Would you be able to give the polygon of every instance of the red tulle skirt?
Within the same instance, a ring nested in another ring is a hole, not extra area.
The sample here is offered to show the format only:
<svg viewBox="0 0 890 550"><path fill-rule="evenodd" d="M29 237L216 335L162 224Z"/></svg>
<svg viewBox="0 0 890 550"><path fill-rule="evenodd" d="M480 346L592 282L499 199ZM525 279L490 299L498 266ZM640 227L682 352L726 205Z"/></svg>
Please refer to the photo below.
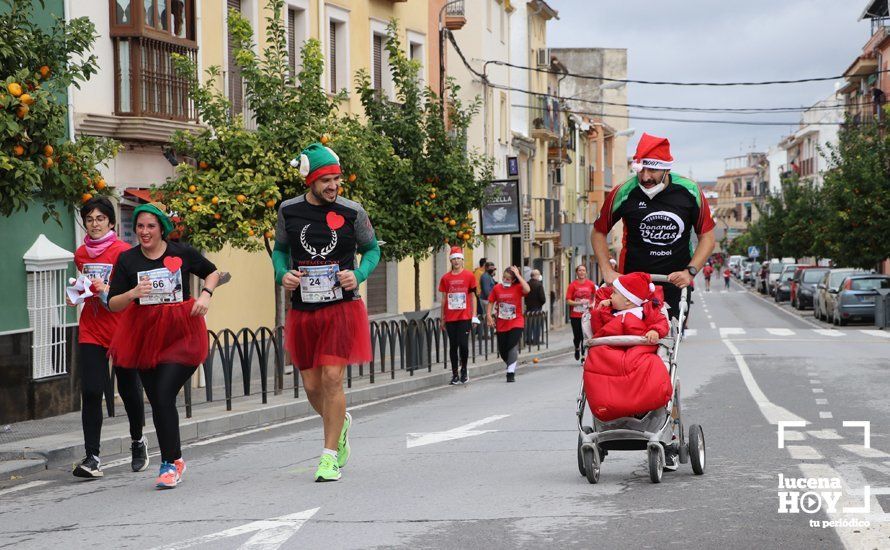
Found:
<svg viewBox="0 0 890 550"><path fill-rule="evenodd" d="M310 311L290 310L287 316L285 328L285 346L295 366L302 371L320 366L335 366L370 362L372 356L368 315L364 302L360 300L349 300Z"/></svg>
<svg viewBox="0 0 890 550"><path fill-rule="evenodd" d="M206 358L209 350L207 329L204 317L200 315L190 316L195 299L190 299L181 303L142 306L132 303L122 314L117 329L109 347L108 355L112 358L114 365L128 368L151 369L162 363L174 363L190 366L196 366L202 364Z"/></svg>

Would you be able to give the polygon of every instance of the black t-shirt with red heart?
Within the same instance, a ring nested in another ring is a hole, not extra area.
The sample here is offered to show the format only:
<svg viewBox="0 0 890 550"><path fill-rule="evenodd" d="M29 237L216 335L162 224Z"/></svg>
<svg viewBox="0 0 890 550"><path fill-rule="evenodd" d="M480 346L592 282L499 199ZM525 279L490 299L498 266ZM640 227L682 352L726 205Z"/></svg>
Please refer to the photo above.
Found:
<svg viewBox="0 0 890 550"><path fill-rule="evenodd" d="M140 246L136 246L120 254L114 267L110 283L109 298L126 293L137 285L137 273L165 268L174 274L181 269L182 293L182 301L189 300L190 294L188 279L189 275L195 275L203 279L217 270L216 266L193 247L178 242L167 242L167 248L162 256L153 260L145 257Z"/></svg>

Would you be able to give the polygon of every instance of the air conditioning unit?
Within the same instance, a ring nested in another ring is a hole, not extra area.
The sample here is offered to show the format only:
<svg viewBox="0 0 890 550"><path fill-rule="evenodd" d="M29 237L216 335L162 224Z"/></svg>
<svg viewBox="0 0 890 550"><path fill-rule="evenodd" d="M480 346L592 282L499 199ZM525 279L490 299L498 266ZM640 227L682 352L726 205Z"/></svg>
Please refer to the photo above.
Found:
<svg viewBox="0 0 890 550"><path fill-rule="evenodd" d="M546 241L543 243L541 255L543 259L552 259L554 255L554 245L552 241Z"/></svg>
<svg viewBox="0 0 890 550"><path fill-rule="evenodd" d="M549 67L551 63L550 58L550 53L548 48L537 49L537 67Z"/></svg>
<svg viewBox="0 0 890 550"><path fill-rule="evenodd" d="M530 219L523 220L522 229L522 239L527 242L534 240L535 230L535 224L534 220Z"/></svg>

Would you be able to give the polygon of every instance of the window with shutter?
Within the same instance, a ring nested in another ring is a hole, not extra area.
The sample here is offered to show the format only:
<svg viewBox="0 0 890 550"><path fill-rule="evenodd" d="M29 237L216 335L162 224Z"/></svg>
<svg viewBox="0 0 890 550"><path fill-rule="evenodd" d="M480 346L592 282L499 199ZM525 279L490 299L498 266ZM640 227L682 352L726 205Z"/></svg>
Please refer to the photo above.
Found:
<svg viewBox="0 0 890 550"><path fill-rule="evenodd" d="M383 36L375 34L373 38L373 86L378 92L382 92L383 88Z"/></svg>
<svg viewBox="0 0 890 550"><path fill-rule="evenodd" d="M234 117L243 113L243 84L240 67L234 61L236 45L234 37L229 32L228 37L228 96L231 103L230 112L230 116ZM242 11L241 0L227 0L227 8L240 12Z"/></svg>
<svg viewBox="0 0 890 550"><path fill-rule="evenodd" d="M329 49L329 66L331 93L337 93L338 89L337 82L337 50L336 46L337 34L337 23L331 20L329 27L330 42Z"/></svg>
<svg viewBox="0 0 890 550"><path fill-rule="evenodd" d="M298 73L297 48L296 28L297 12L294 8L288 8L288 64L293 78L296 78Z"/></svg>

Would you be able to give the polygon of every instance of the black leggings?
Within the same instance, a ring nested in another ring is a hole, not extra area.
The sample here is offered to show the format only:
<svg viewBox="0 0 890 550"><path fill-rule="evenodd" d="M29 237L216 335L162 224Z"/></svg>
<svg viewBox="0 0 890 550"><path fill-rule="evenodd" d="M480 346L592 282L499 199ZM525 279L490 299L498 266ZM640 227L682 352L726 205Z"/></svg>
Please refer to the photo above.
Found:
<svg viewBox="0 0 890 550"><path fill-rule="evenodd" d="M445 326L449 342L449 353L453 375L458 376L458 359L461 369L466 369L469 355L469 332L471 328L471 320L462 320L460 321L445 322Z"/></svg>
<svg viewBox="0 0 890 550"><path fill-rule="evenodd" d="M572 317L570 320L573 333L573 344L575 349L579 349L580 345L583 341L582 318L578 318Z"/></svg>
<svg viewBox="0 0 890 550"><path fill-rule="evenodd" d="M100 451L101 430L103 422L102 401L103 396L111 384L108 367L107 348L96 344L82 343L79 347L82 405L82 423L86 454L99 457ZM118 389L128 418L131 438L136 441L142 438L144 422L144 406L141 386L138 375L135 371L114 367Z"/></svg>
<svg viewBox="0 0 890 550"><path fill-rule="evenodd" d="M161 454L162 461L171 463L181 457L179 422L176 401L179 391L194 373L198 367L169 363L158 364L154 369L139 370L139 374L152 407L152 415Z"/></svg>
<svg viewBox="0 0 890 550"><path fill-rule="evenodd" d="M508 331L497 333L497 340L499 355L508 367L517 361L519 354L519 347L523 331L523 328L515 328Z"/></svg>

